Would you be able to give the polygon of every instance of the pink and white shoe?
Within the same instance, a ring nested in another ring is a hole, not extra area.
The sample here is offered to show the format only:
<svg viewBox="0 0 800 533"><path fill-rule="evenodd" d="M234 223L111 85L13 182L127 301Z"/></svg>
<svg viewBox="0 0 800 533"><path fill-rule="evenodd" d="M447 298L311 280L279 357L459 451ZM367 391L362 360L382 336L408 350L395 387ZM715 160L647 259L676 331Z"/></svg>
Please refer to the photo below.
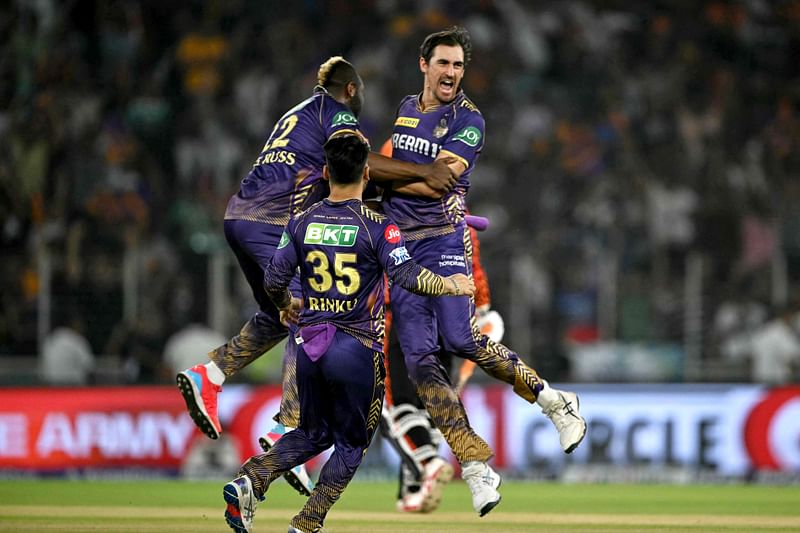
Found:
<svg viewBox="0 0 800 533"><path fill-rule="evenodd" d="M304 465L299 465L286 472L283 476L287 483L304 496L310 496L314 488L315 484L310 478ZM284 435L294 429L285 426L278 422L265 436L259 438L259 444L264 452L268 452L277 441Z"/></svg>
<svg viewBox="0 0 800 533"><path fill-rule="evenodd" d="M218 416L217 403L217 398L222 387L211 382L208 378L206 369L204 365L198 365L177 374L176 381L179 389L186 403L189 414L194 422L202 432L212 439L218 439L222 431Z"/></svg>
<svg viewBox="0 0 800 533"><path fill-rule="evenodd" d="M454 473L453 467L441 457L434 457L425 463L423 469L420 490L415 492L410 492L397 501L397 510L403 512L415 512L428 513L437 509L441 501L444 488L447 483L452 480Z"/></svg>
<svg viewBox="0 0 800 533"><path fill-rule="evenodd" d="M447 483L452 480L454 473L453 467L441 457L435 457L424 464L423 474L420 492L423 498L421 511L426 513L434 511L439 505L441 501L444 488Z"/></svg>
<svg viewBox="0 0 800 533"><path fill-rule="evenodd" d="M416 513L423 512L423 504L424 498L420 490L416 492L410 492L406 494L396 502L396 508L398 512Z"/></svg>

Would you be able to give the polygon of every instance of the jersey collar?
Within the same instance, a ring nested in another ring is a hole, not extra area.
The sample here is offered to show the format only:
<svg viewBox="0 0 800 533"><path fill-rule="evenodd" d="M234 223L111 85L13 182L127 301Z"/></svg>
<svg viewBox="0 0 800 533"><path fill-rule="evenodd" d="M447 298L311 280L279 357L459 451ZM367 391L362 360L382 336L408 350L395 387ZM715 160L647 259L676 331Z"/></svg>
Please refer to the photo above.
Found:
<svg viewBox="0 0 800 533"><path fill-rule="evenodd" d="M417 111L424 113L429 113L441 109L442 107L453 106L457 105L465 96L465 94L462 88L461 87L452 101L446 104L440 104L430 107L424 111L422 109L421 98L422 100L422 91L416 96L415 103Z"/></svg>

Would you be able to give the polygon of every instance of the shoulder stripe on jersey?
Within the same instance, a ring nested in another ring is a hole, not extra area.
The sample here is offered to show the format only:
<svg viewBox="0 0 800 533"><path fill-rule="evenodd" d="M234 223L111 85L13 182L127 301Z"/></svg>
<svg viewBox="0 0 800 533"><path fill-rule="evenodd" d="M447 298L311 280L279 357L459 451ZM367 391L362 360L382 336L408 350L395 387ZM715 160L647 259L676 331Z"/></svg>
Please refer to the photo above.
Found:
<svg viewBox="0 0 800 533"><path fill-rule="evenodd" d="M352 206L348 205L347 208L355 215L359 222L365 230L365 232L370 242L370 248L374 250L375 248L375 244L372 239L372 236L370 232L367 224L362 215L352 208Z"/></svg>
<svg viewBox="0 0 800 533"><path fill-rule="evenodd" d="M361 213L367 218L377 223L382 224L386 220L386 216L371 209L366 204L362 203L361 206Z"/></svg>
<svg viewBox="0 0 800 533"><path fill-rule="evenodd" d="M324 127L324 122L323 118L324 112L325 96L327 93L328 92L322 93L323 94L320 99L320 104L318 107L318 121L320 125Z"/></svg>
<svg viewBox="0 0 800 533"><path fill-rule="evenodd" d="M469 166L469 162L464 158L459 155L448 150L439 150L439 155L443 154L447 156L456 158L457 159L462 163L465 165L465 169L470 167Z"/></svg>
<svg viewBox="0 0 800 533"><path fill-rule="evenodd" d="M315 211L321 208L325 204L321 199L315 203L307 207L306 209L299 212L291 218L297 219L299 223L303 219L307 218Z"/></svg>
<svg viewBox="0 0 800 533"><path fill-rule="evenodd" d="M338 130L331 134L328 140L338 136L350 134L348 135L360 135L366 141L364 137L359 131L350 129L341 129L343 130Z"/></svg>

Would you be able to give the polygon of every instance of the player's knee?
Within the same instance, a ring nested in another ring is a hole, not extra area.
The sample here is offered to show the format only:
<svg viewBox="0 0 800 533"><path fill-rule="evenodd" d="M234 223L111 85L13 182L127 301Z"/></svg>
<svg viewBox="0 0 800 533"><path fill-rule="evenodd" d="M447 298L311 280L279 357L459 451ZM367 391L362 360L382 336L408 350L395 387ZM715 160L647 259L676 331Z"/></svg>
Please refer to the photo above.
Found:
<svg viewBox="0 0 800 533"><path fill-rule="evenodd" d="M334 440L333 435L330 431L320 428L318 429L306 432L306 433L314 448L317 449L327 449L334 445Z"/></svg>
<svg viewBox="0 0 800 533"><path fill-rule="evenodd" d="M355 446L350 444L336 443L335 448L335 453L339 455L344 466L351 475L355 473L356 470L361 463L363 459L365 447L361 446Z"/></svg>
<svg viewBox="0 0 800 533"><path fill-rule="evenodd" d="M475 339L470 335L445 336L443 342L445 349L449 352L457 354L461 357L471 358L478 350L478 346Z"/></svg>
<svg viewBox="0 0 800 533"><path fill-rule="evenodd" d="M406 360L406 365L409 379L416 388L422 383L428 381L432 373L436 373L440 366L440 364L434 355L429 355L425 357L415 358L412 361Z"/></svg>

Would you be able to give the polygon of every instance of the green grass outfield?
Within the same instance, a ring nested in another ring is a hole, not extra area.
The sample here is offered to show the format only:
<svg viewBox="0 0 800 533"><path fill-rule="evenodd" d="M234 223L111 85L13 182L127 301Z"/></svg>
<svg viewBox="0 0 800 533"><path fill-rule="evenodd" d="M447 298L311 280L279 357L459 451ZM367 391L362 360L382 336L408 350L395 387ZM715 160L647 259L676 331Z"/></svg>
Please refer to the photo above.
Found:
<svg viewBox="0 0 800 533"><path fill-rule="evenodd" d="M351 485L326 519L326 530L332 533L396 532L409 533L458 532L698 532L800 532L800 487L731 485L709 486L643 485L571 485L544 483L507 482L500 488L504 501L486 517L480 518L472 511L467 486L456 480L446 488L444 501L437 512L425 515L400 514L394 510L395 484L358 481ZM0 532L221 532L230 531L224 522L221 492L224 482L154 481L98 481L25 480L21 481L0 481ZM289 521L305 500L280 481L275 483L256 513L255 533L286 532Z"/></svg>

